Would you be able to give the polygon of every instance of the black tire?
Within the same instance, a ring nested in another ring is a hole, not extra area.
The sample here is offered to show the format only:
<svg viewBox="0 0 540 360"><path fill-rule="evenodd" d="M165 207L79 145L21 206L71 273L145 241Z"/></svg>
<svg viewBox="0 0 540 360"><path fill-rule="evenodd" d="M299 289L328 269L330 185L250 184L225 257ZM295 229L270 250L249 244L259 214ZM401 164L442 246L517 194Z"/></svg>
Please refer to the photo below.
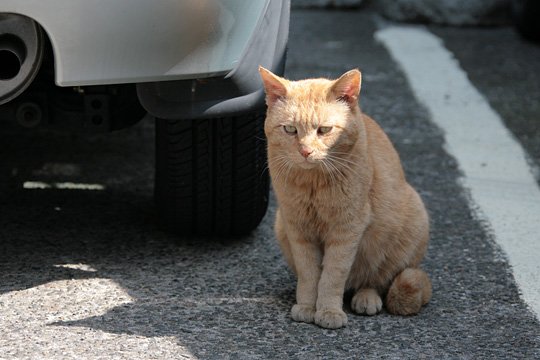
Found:
<svg viewBox="0 0 540 360"><path fill-rule="evenodd" d="M266 165L266 145L263 127L265 114L256 114L229 118L193 120L156 120L156 155L155 198L159 220L166 228L182 235L211 236L227 237L245 235L257 227L267 210L269 189L269 177Z"/></svg>

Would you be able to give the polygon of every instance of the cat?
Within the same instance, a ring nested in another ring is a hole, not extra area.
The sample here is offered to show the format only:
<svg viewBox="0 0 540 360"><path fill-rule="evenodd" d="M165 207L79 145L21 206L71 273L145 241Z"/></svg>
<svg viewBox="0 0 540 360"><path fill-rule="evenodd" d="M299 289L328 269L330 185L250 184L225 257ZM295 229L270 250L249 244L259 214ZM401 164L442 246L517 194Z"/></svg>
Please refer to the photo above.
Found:
<svg viewBox="0 0 540 360"><path fill-rule="evenodd" d="M384 297L386 310L393 314L414 315L431 299L432 288L429 276L418 267L425 254L429 239L429 222L427 212L419 195L406 181L398 154L382 129L369 117L362 113L358 104L361 82L360 70L351 70L336 80L318 79L289 81L260 66L259 70L266 94L267 112L264 126L268 147L268 165L278 205L275 223L275 234L286 261L297 277L296 303L291 310L292 319L299 322L314 323L324 328L339 328L347 324L347 316L343 310L343 293L351 288L355 292L351 302L351 309L358 314L373 315L381 311Z"/></svg>

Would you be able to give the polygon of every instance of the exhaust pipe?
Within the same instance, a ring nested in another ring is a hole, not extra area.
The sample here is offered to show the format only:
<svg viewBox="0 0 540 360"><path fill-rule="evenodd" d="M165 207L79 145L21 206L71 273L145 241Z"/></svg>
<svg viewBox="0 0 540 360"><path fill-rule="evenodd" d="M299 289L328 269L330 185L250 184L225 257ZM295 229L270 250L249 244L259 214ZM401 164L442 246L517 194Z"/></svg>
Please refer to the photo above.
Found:
<svg viewBox="0 0 540 360"><path fill-rule="evenodd" d="M42 30L36 22L29 18L24 16L13 14L0 14L0 105L4 104L12 100L22 93L32 82L39 70L42 61L44 50L44 38Z"/></svg>

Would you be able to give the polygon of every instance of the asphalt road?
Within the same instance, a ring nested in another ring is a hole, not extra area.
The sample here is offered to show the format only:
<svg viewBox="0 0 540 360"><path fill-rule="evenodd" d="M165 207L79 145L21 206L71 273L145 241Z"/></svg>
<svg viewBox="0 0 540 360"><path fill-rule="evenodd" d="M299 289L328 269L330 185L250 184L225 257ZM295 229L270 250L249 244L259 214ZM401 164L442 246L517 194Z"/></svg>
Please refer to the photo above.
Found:
<svg viewBox="0 0 540 360"><path fill-rule="evenodd" d="M249 237L232 241L209 239L179 239L156 228L152 198L153 166L153 122L147 119L131 129L103 136L73 135L42 131L28 131L0 124L0 359L102 359L162 359L185 358L208 359L255 359L430 358L445 359L540 358L540 322L521 297L505 253L498 246L493 235L472 210L467 190L463 188L458 162L446 151L444 133L431 120L429 112L416 100L403 72L373 35L380 23L371 12L295 11L292 16L287 76L294 79L316 76L333 77L358 66L364 73L361 101L364 110L378 121L392 139L401 156L409 181L416 187L426 203L431 216L432 239L424 265L433 282L433 300L417 317L399 317L384 313L374 317L356 316L349 311L349 326L336 331L290 321L289 311L294 302L295 280L284 264L272 232L275 201L259 228ZM457 29L430 27L430 31L441 38L469 77L526 150L533 169L540 165L540 47L523 42L510 28ZM78 190L24 189L26 181L56 181L103 185L105 190Z"/></svg>

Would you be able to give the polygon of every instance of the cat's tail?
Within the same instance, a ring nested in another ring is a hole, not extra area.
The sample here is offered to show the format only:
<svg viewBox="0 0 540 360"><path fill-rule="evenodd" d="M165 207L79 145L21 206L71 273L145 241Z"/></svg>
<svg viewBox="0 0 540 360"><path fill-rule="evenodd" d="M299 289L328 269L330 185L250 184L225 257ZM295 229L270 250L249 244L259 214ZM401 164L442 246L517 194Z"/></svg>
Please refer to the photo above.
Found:
<svg viewBox="0 0 540 360"><path fill-rule="evenodd" d="M386 307L389 312L399 315L413 315L419 312L422 306L428 303L431 298L432 292L431 282L428 276L423 270L416 268L407 268L395 277L390 287L386 297Z"/></svg>

